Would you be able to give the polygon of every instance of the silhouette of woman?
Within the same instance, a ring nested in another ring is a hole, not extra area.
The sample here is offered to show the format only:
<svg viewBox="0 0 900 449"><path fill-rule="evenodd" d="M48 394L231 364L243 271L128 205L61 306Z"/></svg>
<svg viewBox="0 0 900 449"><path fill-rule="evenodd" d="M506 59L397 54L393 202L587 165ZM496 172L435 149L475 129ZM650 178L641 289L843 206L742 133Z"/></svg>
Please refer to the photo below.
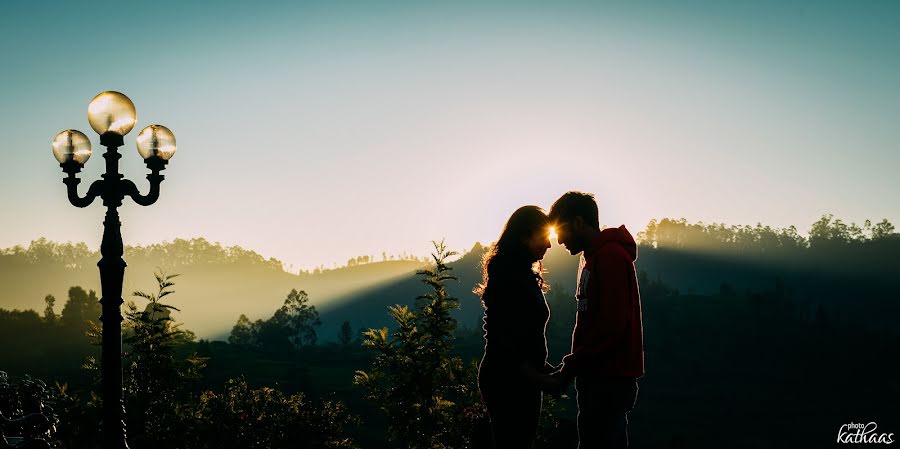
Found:
<svg viewBox="0 0 900 449"><path fill-rule="evenodd" d="M475 291L481 298L484 309L485 352L479 368L479 388L490 419L495 449L523 449L532 448L542 404L542 388L550 391L547 380L555 368L547 362L545 327L549 317L549 309L544 297L545 285L541 276L541 261L549 246L549 218L542 209L536 206L523 206L514 212L507 222L497 242L484 256L482 264L483 281Z"/></svg>

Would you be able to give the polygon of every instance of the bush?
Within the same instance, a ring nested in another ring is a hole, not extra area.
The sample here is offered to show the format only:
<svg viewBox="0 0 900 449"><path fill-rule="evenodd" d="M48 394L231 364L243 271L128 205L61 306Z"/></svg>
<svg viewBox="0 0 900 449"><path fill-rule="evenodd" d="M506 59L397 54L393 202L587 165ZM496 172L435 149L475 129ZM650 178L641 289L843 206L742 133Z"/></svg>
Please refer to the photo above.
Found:
<svg viewBox="0 0 900 449"><path fill-rule="evenodd" d="M199 402L189 409L190 430L187 447L196 448L234 449L303 448L355 448L353 441L344 435L345 428L357 424L358 420L349 414L341 402L325 401L319 406L310 403L302 393L288 394L274 388L264 387L253 390L244 378L228 380L222 393L207 391L200 394Z"/></svg>
<svg viewBox="0 0 900 449"><path fill-rule="evenodd" d="M374 403L388 416L388 438L399 447L412 449L453 448L471 447L475 428L486 419L477 388L477 370L473 364L465 365L460 357L451 356L456 324L450 313L459 306L458 299L449 296L444 283L457 279L450 274L451 268L446 264L448 258L456 254L447 250L443 242L435 243L434 268L417 272L433 292L418 297L414 310L398 305L389 308L389 314L398 327L392 334L386 329L370 329L364 333L364 345L377 351L373 364L369 371L357 371L354 382L366 389L366 398Z"/></svg>

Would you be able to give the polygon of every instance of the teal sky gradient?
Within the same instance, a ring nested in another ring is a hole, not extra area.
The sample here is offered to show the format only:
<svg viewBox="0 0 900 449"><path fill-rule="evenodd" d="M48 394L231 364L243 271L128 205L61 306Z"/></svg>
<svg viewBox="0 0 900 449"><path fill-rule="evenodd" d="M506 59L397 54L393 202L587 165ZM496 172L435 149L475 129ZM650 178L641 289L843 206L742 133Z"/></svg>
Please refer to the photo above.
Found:
<svg viewBox="0 0 900 449"><path fill-rule="evenodd" d="M0 134L3 138L3 171L0 175L0 248L25 243L39 237L99 245L103 208L98 203L83 211L68 205L61 172L50 151L50 141L61 129L76 128L91 136L95 153L82 173L82 192L102 171L101 146L85 120L88 101L103 89L123 91L137 104L138 126L126 139L122 170L144 190L146 170L133 145L138 130L156 122L175 132L179 149L166 171L160 202L146 209L129 202L121 209L126 245L199 236L226 244L237 244L303 268L342 262L357 255L407 252L424 256L432 239L446 238L451 247L464 250L475 241L491 242L515 207L530 203L548 207L561 193L575 188L597 194L603 223L641 230L654 216L743 224L797 225L803 231L825 212L853 221L888 219L900 224L900 126L900 3L888 1L620 2L382 2L378 1L266 2L111 2L12 2L5 2L0 17Z"/></svg>

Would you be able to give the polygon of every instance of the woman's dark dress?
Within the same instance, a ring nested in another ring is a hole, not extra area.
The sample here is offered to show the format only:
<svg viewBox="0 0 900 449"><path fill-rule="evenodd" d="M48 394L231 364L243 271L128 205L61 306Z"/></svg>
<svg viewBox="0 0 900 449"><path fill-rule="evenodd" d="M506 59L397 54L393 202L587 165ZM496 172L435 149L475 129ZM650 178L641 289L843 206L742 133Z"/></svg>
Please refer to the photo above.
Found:
<svg viewBox="0 0 900 449"><path fill-rule="evenodd" d="M527 379L523 370L524 363L532 366L532 371L545 373L547 354L545 329L549 316L549 309L539 285L530 270L524 269L519 273L491 273L487 286L482 296L484 307L485 353L479 369L479 389L490 418L495 448L500 449L518 449L531 448L536 434L542 402L542 392L532 380Z"/></svg>

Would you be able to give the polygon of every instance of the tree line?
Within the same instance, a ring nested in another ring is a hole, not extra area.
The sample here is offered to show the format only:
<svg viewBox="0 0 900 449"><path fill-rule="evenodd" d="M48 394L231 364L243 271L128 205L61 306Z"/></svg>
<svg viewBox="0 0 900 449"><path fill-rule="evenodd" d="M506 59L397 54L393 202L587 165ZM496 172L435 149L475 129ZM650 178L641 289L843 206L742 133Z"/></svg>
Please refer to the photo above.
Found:
<svg viewBox="0 0 900 449"><path fill-rule="evenodd" d="M807 237L800 235L796 227L776 228L759 223L755 226L745 225L741 226L718 223L707 224L700 222L691 224L685 219L671 219L651 220L644 231L637 233L637 239L641 244L657 248L716 249L743 252L770 252L780 250L792 250L813 248L825 245L844 244L858 244L881 241L896 238L895 226L886 219L874 224L868 219L860 226L853 222L848 223L827 213L812 224Z"/></svg>

